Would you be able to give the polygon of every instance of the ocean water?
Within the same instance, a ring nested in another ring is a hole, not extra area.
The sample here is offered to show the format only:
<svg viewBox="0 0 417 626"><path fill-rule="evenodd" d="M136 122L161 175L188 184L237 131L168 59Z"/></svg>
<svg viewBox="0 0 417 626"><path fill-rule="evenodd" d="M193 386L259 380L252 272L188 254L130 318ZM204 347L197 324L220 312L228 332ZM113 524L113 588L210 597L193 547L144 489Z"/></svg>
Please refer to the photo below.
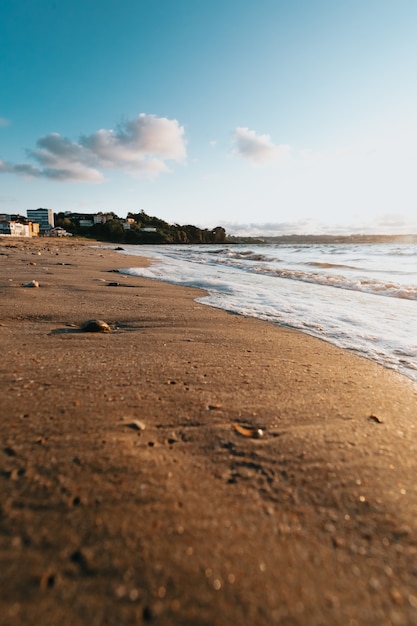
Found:
<svg viewBox="0 0 417 626"><path fill-rule="evenodd" d="M129 268L126 273L182 285L200 287L208 291L197 300L205 304L297 329L359 354L400 372L417 382L417 244L263 244L259 245L181 246L124 246L126 254L150 257L152 262L149 268Z"/></svg>

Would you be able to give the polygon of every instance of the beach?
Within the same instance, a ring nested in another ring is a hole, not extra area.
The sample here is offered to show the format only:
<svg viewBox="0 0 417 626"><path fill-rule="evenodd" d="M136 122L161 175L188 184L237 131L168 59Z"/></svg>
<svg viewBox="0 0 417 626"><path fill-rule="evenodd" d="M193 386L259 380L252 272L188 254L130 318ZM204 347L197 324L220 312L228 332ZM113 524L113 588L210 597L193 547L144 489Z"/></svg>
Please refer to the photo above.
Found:
<svg viewBox="0 0 417 626"><path fill-rule="evenodd" d="M123 624L337 626L417 624L417 498L416 385L402 375L311 336L276 325L211 308L194 300L202 295L198 289L175 286L114 271L148 263L145 258L124 256L82 240L22 239L0 237L0 332L2 351L0 389L1 468L0 475L0 625L94 626ZM82 332L81 325L92 318L106 321L111 332ZM23 287L35 280L40 287Z"/></svg>

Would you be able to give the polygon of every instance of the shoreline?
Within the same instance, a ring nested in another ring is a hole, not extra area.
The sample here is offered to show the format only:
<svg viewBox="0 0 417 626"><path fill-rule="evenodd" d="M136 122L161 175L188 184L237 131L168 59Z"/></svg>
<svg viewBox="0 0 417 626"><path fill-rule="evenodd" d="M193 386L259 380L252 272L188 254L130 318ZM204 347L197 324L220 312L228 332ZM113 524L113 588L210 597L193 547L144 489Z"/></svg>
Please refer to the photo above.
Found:
<svg viewBox="0 0 417 626"><path fill-rule="evenodd" d="M127 263L112 250L91 248L91 242L4 239L0 239L0 333L3 351L0 399L2 450L0 537L0 608L6 624L131 624L153 622L160 624L344 624L414 624L417 619L417 582L415 576L417 513L415 420L417 396L413 383L401 375L305 334L194 302L198 290L111 272ZM113 329L109 334L80 332L79 325L91 318L105 319ZM234 422L264 430L260 439L243 438L233 427ZM40 288L21 288L21 284L37 279Z"/></svg>
<svg viewBox="0 0 417 626"><path fill-rule="evenodd" d="M204 290L204 283L209 286L198 302L233 313L266 321L280 327L292 329L325 341L353 354L361 356L403 375L417 385L417 376L411 338L413 333L414 303L405 298L392 297L381 299L382 292L378 289L355 289L356 280L346 283L345 287L335 290L334 286L341 287L340 283L333 285L330 292L326 277L295 281L287 280L266 286L272 271L269 265L265 275L262 271L228 274L228 263L221 254L222 262L215 267L221 268L220 273L207 271L207 256L209 248L204 245L197 255L192 254L192 263L183 263L189 259L180 252L180 246L176 247L174 254L167 252L170 248L162 246L162 250L149 247L142 250L155 264L155 268L151 267L140 269L130 268L126 273L176 285L200 286ZM239 252L237 258L244 254L250 259L253 253L257 260L269 258L263 250ZM123 252L137 258L135 247L124 246ZM291 276L292 269L285 269L282 274ZM215 283L221 274L222 283L219 288ZM402 331L408 327L407 337ZM200 253L204 262L200 265ZM273 273L280 271L274 266Z"/></svg>

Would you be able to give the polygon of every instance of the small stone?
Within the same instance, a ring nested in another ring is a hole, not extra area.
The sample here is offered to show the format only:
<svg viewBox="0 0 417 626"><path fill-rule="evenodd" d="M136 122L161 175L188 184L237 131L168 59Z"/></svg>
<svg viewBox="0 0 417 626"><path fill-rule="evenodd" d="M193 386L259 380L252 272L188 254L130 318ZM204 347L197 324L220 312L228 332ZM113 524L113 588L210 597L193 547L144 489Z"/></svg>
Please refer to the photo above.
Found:
<svg viewBox="0 0 417 626"><path fill-rule="evenodd" d="M345 541L343 538L337 537L332 537L332 542L334 547L337 548L341 548L345 547Z"/></svg>
<svg viewBox="0 0 417 626"><path fill-rule="evenodd" d="M402 604L403 602L403 598L401 594L397 588L392 587L389 592L391 598L393 602L394 602L397 604Z"/></svg>
<svg viewBox="0 0 417 626"><path fill-rule="evenodd" d="M93 319L94 320L89 320L82 325L81 328L84 332L95 332L106 333L111 332L111 328L105 321L101 320Z"/></svg>
<svg viewBox="0 0 417 626"><path fill-rule="evenodd" d="M91 549L87 548L82 548L73 552L70 556L70 561L78 566L80 572L86 575L90 575L94 573L95 569L93 566L93 554Z"/></svg>
<svg viewBox="0 0 417 626"><path fill-rule="evenodd" d="M414 608L417 608L417 596L410 594L408 597L409 604Z"/></svg>
<svg viewBox="0 0 417 626"><path fill-rule="evenodd" d="M126 596L127 590L125 586L124 585L120 585L116 588L115 593L116 597L120 599Z"/></svg>
<svg viewBox="0 0 417 626"><path fill-rule="evenodd" d="M29 282L24 284L23 287L28 288L39 288L39 282L35 280L33 280Z"/></svg>
<svg viewBox="0 0 417 626"><path fill-rule="evenodd" d="M369 420L379 424L382 424L383 422L384 421L377 416L378 415L372 414L368 417Z"/></svg>
<svg viewBox="0 0 417 626"><path fill-rule="evenodd" d="M134 588L129 593L129 599L133 602L134 602L139 598L139 594L138 590Z"/></svg>
<svg viewBox="0 0 417 626"><path fill-rule="evenodd" d="M50 589L56 586L57 580L57 576L55 572L50 570L44 572L40 580L40 588L45 591L46 590Z"/></svg>

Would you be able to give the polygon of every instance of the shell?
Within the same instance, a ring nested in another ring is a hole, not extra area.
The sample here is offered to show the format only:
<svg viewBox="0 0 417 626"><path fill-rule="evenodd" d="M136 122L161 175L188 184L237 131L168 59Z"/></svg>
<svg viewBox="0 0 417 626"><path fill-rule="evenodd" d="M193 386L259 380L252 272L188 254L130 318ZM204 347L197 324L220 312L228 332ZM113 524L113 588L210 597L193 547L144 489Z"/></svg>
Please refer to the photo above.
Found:
<svg viewBox="0 0 417 626"><path fill-rule="evenodd" d="M263 436L263 430L255 427L246 427L234 422L232 425L235 431L242 436L250 438L257 439Z"/></svg>
<svg viewBox="0 0 417 626"><path fill-rule="evenodd" d="M94 319L86 321L81 327L82 331L87 332L97 332L106 333L111 332L111 328L105 321L101 320Z"/></svg>
<svg viewBox="0 0 417 626"><path fill-rule="evenodd" d="M126 422L124 424L125 426L130 428L134 430L142 431L145 430L146 426L144 422L140 420L132 420L134 421Z"/></svg>

